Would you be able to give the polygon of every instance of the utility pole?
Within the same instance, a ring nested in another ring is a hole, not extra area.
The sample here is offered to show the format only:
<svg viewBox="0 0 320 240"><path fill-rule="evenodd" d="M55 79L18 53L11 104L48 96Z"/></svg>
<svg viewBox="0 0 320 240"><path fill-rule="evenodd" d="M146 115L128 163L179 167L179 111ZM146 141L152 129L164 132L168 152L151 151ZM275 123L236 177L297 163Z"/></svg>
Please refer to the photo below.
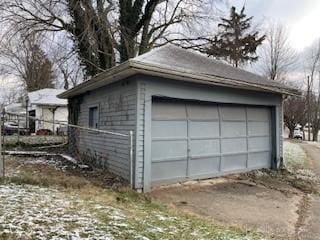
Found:
<svg viewBox="0 0 320 240"><path fill-rule="evenodd" d="M311 133L310 124L311 120L310 103L310 76L307 76L307 113L308 129L308 141L311 141Z"/></svg>

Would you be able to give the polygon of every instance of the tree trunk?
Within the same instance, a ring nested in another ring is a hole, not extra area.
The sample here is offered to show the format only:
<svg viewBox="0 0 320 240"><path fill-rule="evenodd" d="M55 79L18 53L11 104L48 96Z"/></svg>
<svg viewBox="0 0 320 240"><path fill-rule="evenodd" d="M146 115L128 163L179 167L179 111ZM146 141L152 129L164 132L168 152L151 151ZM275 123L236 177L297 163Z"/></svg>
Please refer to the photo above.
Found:
<svg viewBox="0 0 320 240"><path fill-rule="evenodd" d="M296 128L289 128L289 138L291 138L291 140L294 136L294 129Z"/></svg>
<svg viewBox="0 0 320 240"><path fill-rule="evenodd" d="M313 137L312 140L316 142L318 141L318 135L319 129L315 127L312 129L312 133Z"/></svg>

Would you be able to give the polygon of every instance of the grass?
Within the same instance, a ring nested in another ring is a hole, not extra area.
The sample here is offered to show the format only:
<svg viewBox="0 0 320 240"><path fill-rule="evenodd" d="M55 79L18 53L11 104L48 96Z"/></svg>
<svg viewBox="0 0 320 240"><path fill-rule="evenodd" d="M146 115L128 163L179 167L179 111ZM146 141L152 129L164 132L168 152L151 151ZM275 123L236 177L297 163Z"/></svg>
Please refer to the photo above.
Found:
<svg viewBox="0 0 320 240"><path fill-rule="evenodd" d="M293 142L285 141L284 144L284 168L279 171L274 171L269 169L263 170L258 170L250 172L244 175L245 178L249 177L249 178L257 183L285 192L290 191L290 186L301 191L308 194L312 193L319 194L319 185L320 181L318 177L309 169L309 160L306 154L302 148L297 144Z"/></svg>
<svg viewBox="0 0 320 240"><path fill-rule="evenodd" d="M266 237L253 231L227 227L170 209L152 200L144 194L139 194L125 187L116 189L104 188L83 178L69 175L65 172L46 166L24 165L21 169L18 164L22 159L13 158L7 162L7 168L20 170L15 174L13 170L10 176L0 183L0 218L7 213L6 224L0 224L0 239L48 239L56 237L64 239L72 237L76 239L149 239L200 239L227 240L231 239L245 240L266 239ZM16 230L8 231L10 223L16 225ZM99 238L102 234L105 238ZM19 227L23 227L22 231Z"/></svg>
<svg viewBox="0 0 320 240"><path fill-rule="evenodd" d="M8 136L4 136L4 142L3 142L6 147L16 147L18 146L27 148L30 147L37 147L51 145L55 145L62 144L67 142L67 138L64 136L19 136L19 138L18 137L17 135L6 135ZM18 140L18 138L19 139L19 143Z"/></svg>
<svg viewBox="0 0 320 240"><path fill-rule="evenodd" d="M285 140L283 149L284 153L284 164L287 169L291 171L295 171L301 169L306 169L308 166L308 159L306 154L302 148L297 144L296 144L292 142L286 141Z"/></svg>
<svg viewBox="0 0 320 240"><path fill-rule="evenodd" d="M110 188L105 188L100 184L82 177L74 175L53 166L28 164L25 158L14 157L6 160L6 166L8 177L0 182L0 220L9 208L10 212L7 222L22 228L8 231L10 225L0 224L0 239L46 239L57 238L66 239L70 238L77 239L140 239L144 240L151 239L184 239L188 240L199 239L226 240L249 240L268 239L268 237L248 229L226 227L213 221L206 220L180 212L174 209L168 208L151 199L146 195L137 193L128 188L124 187L114 189ZM284 163L287 170L277 172L269 170L250 173L249 177L262 184L274 187L279 186L280 191L287 192L286 186L292 186L308 193L316 191L314 178L306 169L308 165L308 160L306 155L299 145L289 142L284 143ZM1 194L1 190L7 188L6 194Z"/></svg>

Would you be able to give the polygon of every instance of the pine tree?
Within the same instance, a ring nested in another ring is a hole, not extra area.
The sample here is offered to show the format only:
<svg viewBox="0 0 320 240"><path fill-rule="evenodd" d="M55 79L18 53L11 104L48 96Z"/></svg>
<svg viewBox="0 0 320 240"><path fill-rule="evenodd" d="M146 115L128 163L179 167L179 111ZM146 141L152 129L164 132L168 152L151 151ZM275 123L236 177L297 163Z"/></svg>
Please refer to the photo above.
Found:
<svg viewBox="0 0 320 240"><path fill-rule="evenodd" d="M28 92L37 90L45 88L53 88L54 84L55 76L53 70L53 64L45 53L38 44L34 44L30 42L26 45L26 49L27 53L24 60L24 68L25 70L23 75L22 75L26 88Z"/></svg>
<svg viewBox="0 0 320 240"><path fill-rule="evenodd" d="M222 22L217 25L222 31L216 35L212 42L210 46L206 51L209 56L213 56L219 59L223 59L227 61L234 66L237 67L242 64L250 62L254 62L258 60L258 56L256 54L257 47L262 44L266 36L264 35L259 37L259 31L250 32L251 24L253 17L247 17L245 13L244 14L245 8L244 6L238 14L235 7L231 7L230 18L221 18Z"/></svg>

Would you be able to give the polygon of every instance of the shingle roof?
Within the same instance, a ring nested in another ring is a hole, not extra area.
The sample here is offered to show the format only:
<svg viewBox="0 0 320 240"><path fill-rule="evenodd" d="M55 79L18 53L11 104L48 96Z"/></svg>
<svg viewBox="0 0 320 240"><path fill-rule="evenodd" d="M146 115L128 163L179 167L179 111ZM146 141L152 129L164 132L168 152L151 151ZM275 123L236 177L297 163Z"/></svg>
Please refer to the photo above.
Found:
<svg viewBox="0 0 320 240"><path fill-rule="evenodd" d="M190 50L186 50L172 45L167 45L134 58L120 65L100 74L93 78L60 95L62 97L68 97L76 95L110 83L135 74L140 73L156 76L161 76L178 80L202 84L215 85L220 85L228 87L249 89L259 91L275 92L277 93L298 95L301 93L296 89L292 88L276 81L269 80L259 75L230 66L217 60L212 59L202 54Z"/></svg>

